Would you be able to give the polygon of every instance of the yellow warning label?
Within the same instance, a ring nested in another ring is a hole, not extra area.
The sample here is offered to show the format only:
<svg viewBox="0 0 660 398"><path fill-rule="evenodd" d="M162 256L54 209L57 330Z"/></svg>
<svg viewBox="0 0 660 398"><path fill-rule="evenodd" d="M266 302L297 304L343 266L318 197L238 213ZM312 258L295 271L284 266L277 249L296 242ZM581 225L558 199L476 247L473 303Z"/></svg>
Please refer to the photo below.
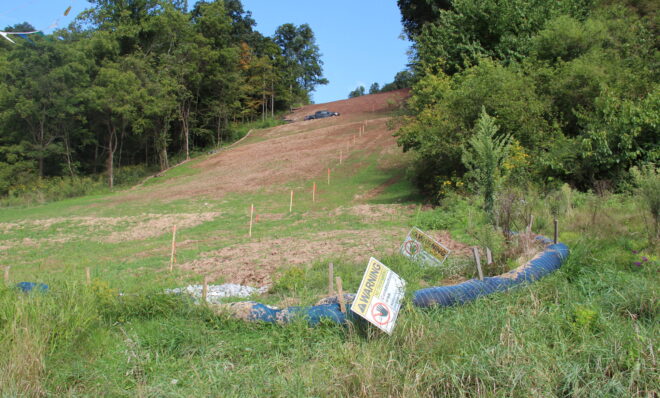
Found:
<svg viewBox="0 0 660 398"><path fill-rule="evenodd" d="M354 304L352 306L352 310L365 317L371 301L374 297L380 297L382 291L385 278L389 270L373 257L369 262L362 282L358 290Z"/></svg>
<svg viewBox="0 0 660 398"><path fill-rule="evenodd" d="M423 250L427 252L435 257L440 260L444 259L444 257L450 252L448 250L433 240L425 234L417 229L413 229L410 234L412 238L421 243Z"/></svg>

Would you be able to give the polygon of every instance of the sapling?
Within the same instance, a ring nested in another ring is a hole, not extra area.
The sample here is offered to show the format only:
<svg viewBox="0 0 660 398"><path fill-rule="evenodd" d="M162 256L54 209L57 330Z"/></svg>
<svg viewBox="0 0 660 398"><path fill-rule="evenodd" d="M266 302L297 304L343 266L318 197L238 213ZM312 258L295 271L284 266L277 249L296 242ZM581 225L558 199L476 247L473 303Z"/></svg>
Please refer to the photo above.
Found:
<svg viewBox="0 0 660 398"><path fill-rule="evenodd" d="M495 223L494 210L494 201L496 193L499 189L504 175L504 162L508 154L511 140L510 135L496 136L499 128L495 123L495 118L489 116L482 106L482 111L475 127L475 133L462 148L462 161L468 171L467 176L474 181L477 191L483 194L484 202L484 209L488 216L491 223Z"/></svg>

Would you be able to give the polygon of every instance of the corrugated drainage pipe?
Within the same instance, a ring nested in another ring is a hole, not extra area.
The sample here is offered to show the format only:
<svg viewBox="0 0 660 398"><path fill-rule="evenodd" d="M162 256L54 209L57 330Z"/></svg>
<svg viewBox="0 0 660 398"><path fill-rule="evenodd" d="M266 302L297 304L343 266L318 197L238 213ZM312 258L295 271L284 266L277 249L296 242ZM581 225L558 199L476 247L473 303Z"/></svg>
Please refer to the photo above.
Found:
<svg viewBox="0 0 660 398"><path fill-rule="evenodd" d="M533 282L557 270L569 256L569 248L563 243L552 244L551 240L542 236L535 238L546 245L545 250L523 265L504 274L494 277L487 277L482 280L473 279L456 285L434 287L417 290L413 295L413 304L419 307L446 306L466 303L482 296L497 292L504 291L521 284ZM321 319L325 318L336 323L343 324L349 319L357 319L350 311L346 314L341 312L335 298L328 298L310 307L291 307L280 309L254 302L244 302L229 304L232 308L231 312L237 316L246 320L279 323L287 323L295 317L302 316L307 318L309 323L313 326L319 323ZM346 295L347 307L351 303L354 295Z"/></svg>
<svg viewBox="0 0 660 398"><path fill-rule="evenodd" d="M548 244L544 251L538 254L525 264L504 274L493 277L487 277L483 280L473 279L453 286L443 286L421 289L414 293L413 302L417 307L428 307L436 305L445 306L465 303L495 292L504 291L512 287L525 283L533 282L557 270L569 256L569 248L563 243ZM536 238L547 244L551 242L545 236Z"/></svg>

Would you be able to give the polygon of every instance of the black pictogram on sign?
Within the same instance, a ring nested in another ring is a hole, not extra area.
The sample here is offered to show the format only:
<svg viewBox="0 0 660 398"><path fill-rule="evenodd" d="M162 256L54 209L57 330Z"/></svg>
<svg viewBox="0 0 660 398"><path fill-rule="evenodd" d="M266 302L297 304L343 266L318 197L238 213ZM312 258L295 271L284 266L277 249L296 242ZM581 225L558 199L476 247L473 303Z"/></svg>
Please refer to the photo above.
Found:
<svg viewBox="0 0 660 398"><path fill-rule="evenodd" d="M382 302L377 302L372 308L371 313L375 323L381 325L385 325L390 321L391 317L391 310L388 305Z"/></svg>

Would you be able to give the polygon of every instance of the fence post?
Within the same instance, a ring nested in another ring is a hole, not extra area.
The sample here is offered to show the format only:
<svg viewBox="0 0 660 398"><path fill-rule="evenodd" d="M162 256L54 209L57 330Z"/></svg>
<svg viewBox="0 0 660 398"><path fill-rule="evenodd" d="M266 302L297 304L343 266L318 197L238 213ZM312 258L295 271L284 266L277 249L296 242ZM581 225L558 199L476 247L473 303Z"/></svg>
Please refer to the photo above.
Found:
<svg viewBox="0 0 660 398"><path fill-rule="evenodd" d="M340 307L341 312L346 313L346 309L344 301L343 290L342 285L342 281L340 277L336 277L336 281L338 293L338 296Z"/></svg>
<svg viewBox="0 0 660 398"><path fill-rule="evenodd" d="M328 285L328 295L331 296L334 294L333 282L334 278L334 265L331 261L329 264Z"/></svg>
<svg viewBox="0 0 660 398"><path fill-rule="evenodd" d="M172 236L171 251L170 265L169 269L171 273L173 270L173 265L176 261L176 225L174 225L173 228Z"/></svg>
<svg viewBox="0 0 660 398"><path fill-rule="evenodd" d="M479 278L479 280L483 280L483 272L481 266L480 259L480 255L477 247L473 247L472 249L474 258L475 260Z"/></svg>
<svg viewBox="0 0 660 398"><path fill-rule="evenodd" d="M252 235L253 216L254 210L254 206L255 205L251 204L250 213L249 231L249 237L253 236Z"/></svg>

